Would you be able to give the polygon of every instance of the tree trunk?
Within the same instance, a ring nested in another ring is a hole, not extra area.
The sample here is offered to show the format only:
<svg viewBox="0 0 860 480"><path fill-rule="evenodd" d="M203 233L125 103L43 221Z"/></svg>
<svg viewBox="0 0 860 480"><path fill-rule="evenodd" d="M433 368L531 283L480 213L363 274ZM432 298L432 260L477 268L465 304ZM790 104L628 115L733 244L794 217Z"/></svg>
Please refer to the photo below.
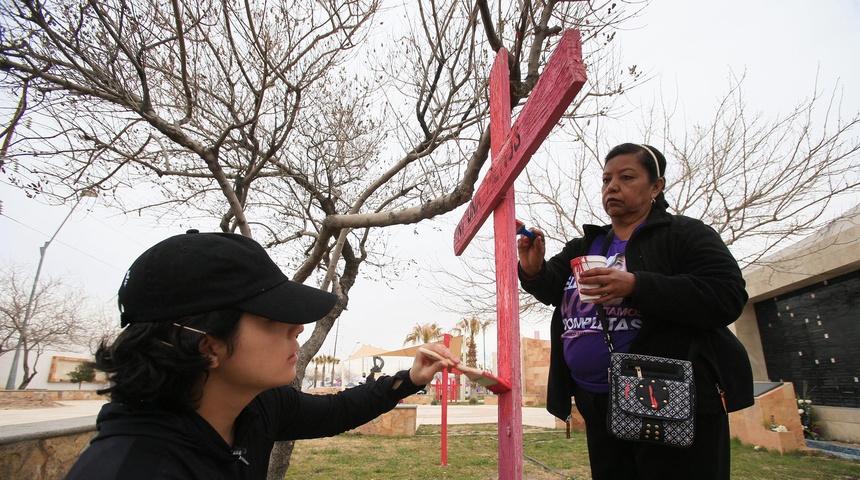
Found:
<svg viewBox="0 0 860 480"><path fill-rule="evenodd" d="M270 458L267 476L267 480L283 480L291 462L291 456L295 442L293 441L275 442Z"/></svg>

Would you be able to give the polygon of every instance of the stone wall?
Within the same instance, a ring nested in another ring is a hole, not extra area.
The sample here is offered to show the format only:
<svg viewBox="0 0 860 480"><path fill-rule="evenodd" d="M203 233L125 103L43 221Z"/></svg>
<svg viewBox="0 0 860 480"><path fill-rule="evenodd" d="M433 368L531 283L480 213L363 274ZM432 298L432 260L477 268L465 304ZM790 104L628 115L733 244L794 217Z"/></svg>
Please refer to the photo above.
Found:
<svg viewBox="0 0 860 480"><path fill-rule="evenodd" d="M521 344L522 388L523 397L529 396L529 405L545 404L550 360L550 342L546 340L533 339L522 337Z"/></svg>
<svg viewBox="0 0 860 480"><path fill-rule="evenodd" d="M787 382L756 397L754 405L743 410L730 413L730 422L731 436L739 439L743 444L758 446L783 453L791 451L806 449L806 445L793 386L791 383ZM776 432L771 430L772 423L778 426L785 426L788 432Z"/></svg>
<svg viewBox="0 0 860 480"><path fill-rule="evenodd" d="M410 396L403 399L403 404L416 405L428 405L432 404L435 398L432 394L415 394Z"/></svg>
<svg viewBox="0 0 860 480"><path fill-rule="evenodd" d="M366 435L397 436L410 436L415 434L417 427L417 405L399 404L392 410L383 414L367 423L350 431Z"/></svg>
<svg viewBox="0 0 860 480"><path fill-rule="evenodd" d="M3 427L0 437L0 478L20 480L62 480L95 433L95 416L8 426Z"/></svg>
<svg viewBox="0 0 860 480"><path fill-rule="evenodd" d="M0 390L0 397L25 400L30 399L35 402L48 400L53 401L93 400L102 400L107 401L109 400L107 396L97 394L96 391L88 390Z"/></svg>

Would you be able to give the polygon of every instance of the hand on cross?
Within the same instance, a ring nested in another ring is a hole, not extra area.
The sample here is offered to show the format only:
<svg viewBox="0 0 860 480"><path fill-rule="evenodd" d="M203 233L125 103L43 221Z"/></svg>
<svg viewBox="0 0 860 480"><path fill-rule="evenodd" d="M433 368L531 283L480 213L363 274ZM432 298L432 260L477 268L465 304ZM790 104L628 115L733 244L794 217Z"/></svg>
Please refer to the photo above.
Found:
<svg viewBox="0 0 860 480"><path fill-rule="evenodd" d="M533 277L539 275L545 256L545 250L544 233L538 229L531 229L531 232L535 234L535 238L532 239L524 235L519 236L517 243L517 249L520 266L524 273L528 276Z"/></svg>

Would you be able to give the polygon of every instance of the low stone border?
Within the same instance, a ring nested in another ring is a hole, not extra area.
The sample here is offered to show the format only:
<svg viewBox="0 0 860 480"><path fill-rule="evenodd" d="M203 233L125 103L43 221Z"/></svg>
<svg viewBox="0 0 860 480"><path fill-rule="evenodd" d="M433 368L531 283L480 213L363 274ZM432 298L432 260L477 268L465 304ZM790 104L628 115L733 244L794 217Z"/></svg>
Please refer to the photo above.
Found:
<svg viewBox="0 0 860 480"><path fill-rule="evenodd" d="M860 448L858 448L827 442L807 439L806 442L807 447L817 449L830 454L849 459L856 460L860 460Z"/></svg>
<svg viewBox="0 0 860 480"><path fill-rule="evenodd" d="M409 436L414 435L417 429L417 410L418 406L413 404L398 404L395 408L350 431L366 435L397 436Z"/></svg>
<svg viewBox="0 0 860 480"><path fill-rule="evenodd" d="M0 478L19 479L58 480L63 479L96 432L96 415L90 416L6 426L0 429Z"/></svg>

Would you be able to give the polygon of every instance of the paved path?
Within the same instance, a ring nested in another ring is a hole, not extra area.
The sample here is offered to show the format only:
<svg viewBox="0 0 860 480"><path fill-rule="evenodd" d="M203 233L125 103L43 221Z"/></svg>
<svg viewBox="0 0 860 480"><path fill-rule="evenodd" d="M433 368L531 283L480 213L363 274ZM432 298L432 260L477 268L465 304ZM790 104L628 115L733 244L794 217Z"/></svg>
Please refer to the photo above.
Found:
<svg viewBox="0 0 860 480"><path fill-rule="evenodd" d="M448 424L483 424L490 423L494 424L498 422L498 407L494 405L464 405L448 406L447 416ZM555 427L555 418L542 407L522 407L522 421L523 425L551 428ZM422 424L441 425L441 405L419 405L417 416L417 422L419 426Z"/></svg>
<svg viewBox="0 0 860 480"><path fill-rule="evenodd" d="M97 414L104 402L100 400L87 400L83 401L62 401L60 407L33 409L0 410L0 426L13 425L45 421L93 416ZM448 407L448 424L470 424L497 423L498 415L497 405L482 405L466 406L458 405ZM544 408L536 407L523 407L523 424L534 426L552 428L556 425L554 419ZM419 405L417 413L418 424L441 425L441 405Z"/></svg>
<svg viewBox="0 0 860 480"><path fill-rule="evenodd" d="M92 416L96 416L105 401L101 400L82 400L78 401L64 401L58 402L61 406L56 407L32 409L0 409L0 429L3 426L73 418Z"/></svg>

